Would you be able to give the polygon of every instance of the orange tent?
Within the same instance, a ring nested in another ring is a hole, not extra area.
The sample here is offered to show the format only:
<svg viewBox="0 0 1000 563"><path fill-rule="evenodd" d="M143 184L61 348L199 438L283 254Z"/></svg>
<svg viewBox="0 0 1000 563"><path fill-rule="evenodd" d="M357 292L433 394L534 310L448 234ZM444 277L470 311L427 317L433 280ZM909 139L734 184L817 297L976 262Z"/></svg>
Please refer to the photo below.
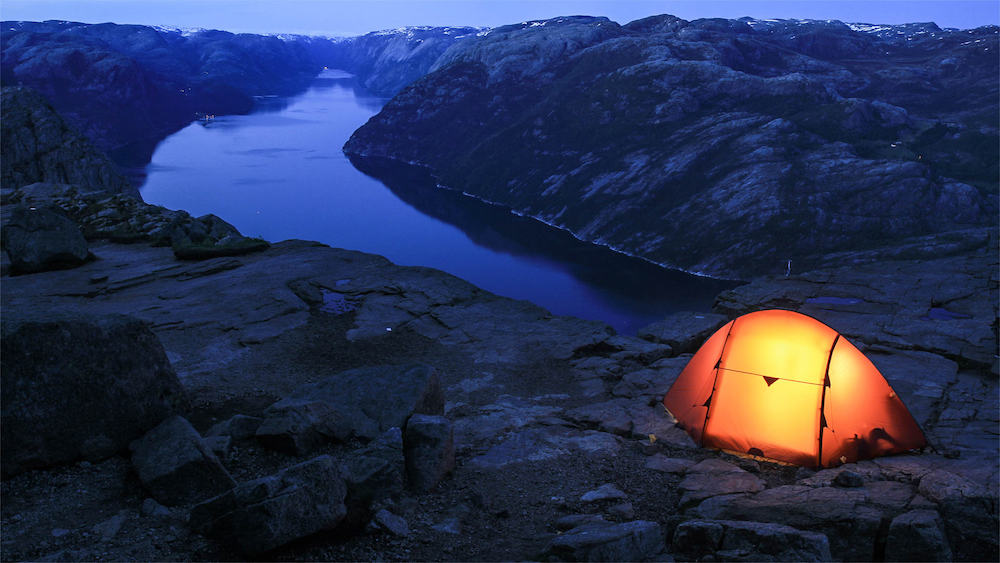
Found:
<svg viewBox="0 0 1000 563"><path fill-rule="evenodd" d="M668 391L662 403L700 445L812 467L827 467L925 446L927 441L914 419L876 367L852 344L830 327L808 316L786 310L765 310L744 315L726 324L703 344Z"/></svg>

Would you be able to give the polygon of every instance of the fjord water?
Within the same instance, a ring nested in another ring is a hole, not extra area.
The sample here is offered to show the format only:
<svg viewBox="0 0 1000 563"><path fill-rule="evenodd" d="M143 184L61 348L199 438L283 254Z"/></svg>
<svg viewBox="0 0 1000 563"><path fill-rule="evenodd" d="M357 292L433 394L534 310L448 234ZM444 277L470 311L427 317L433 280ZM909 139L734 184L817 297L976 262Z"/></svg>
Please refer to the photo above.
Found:
<svg viewBox="0 0 1000 563"><path fill-rule="evenodd" d="M235 225L243 234L278 241L293 238L321 241L332 246L379 254L400 265L428 266L454 274L496 294L531 301L557 314L604 321L626 334L677 310L708 310L716 293L734 284L673 271L578 240L567 233L437 186L422 169L383 162L357 162L363 173L340 151L343 144L386 100L367 95L349 74L325 70L307 92L293 98L262 98L253 114L195 122L164 140L155 149L140 193L147 202L187 211L195 216L212 213Z"/></svg>

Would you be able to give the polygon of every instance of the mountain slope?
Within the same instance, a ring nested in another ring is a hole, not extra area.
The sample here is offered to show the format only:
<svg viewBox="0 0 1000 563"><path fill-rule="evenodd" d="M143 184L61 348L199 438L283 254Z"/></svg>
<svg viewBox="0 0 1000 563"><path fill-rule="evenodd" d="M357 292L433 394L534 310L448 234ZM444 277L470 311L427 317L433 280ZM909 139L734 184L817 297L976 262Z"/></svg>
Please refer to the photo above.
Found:
<svg viewBox="0 0 1000 563"><path fill-rule="evenodd" d="M2 22L2 80L5 85L28 85L44 95L71 125L120 162L131 157L142 165L156 142L194 119L199 114L245 113L253 107L253 95L291 93L304 88L321 68L300 42L286 42L276 37L213 31L184 32L146 26L49 21L45 22Z"/></svg>
<svg viewBox="0 0 1000 563"><path fill-rule="evenodd" d="M65 122L39 94L22 87L4 87L0 101L2 109L0 136L0 186L12 189L38 182L78 185L114 193L124 193L138 197L138 193L118 171L115 165L86 139L68 126Z"/></svg>
<svg viewBox="0 0 1000 563"><path fill-rule="evenodd" d="M359 36L325 42L313 40L305 40L313 48L318 59L328 66L349 71L357 75L366 89L377 95L390 97L426 73L445 51L458 41L474 37L479 30L471 27L408 27L395 30L378 31Z"/></svg>
<svg viewBox="0 0 1000 563"><path fill-rule="evenodd" d="M801 267L821 265L828 253L890 246L910 237L993 225L996 211L998 135L996 130L998 101L997 27L943 31L932 25L896 26L883 34L855 30L841 22L728 20L687 20L659 15L622 26L603 18L569 17L502 27L449 48L426 76L402 91L348 141L344 150L352 155L387 157L427 165L445 184L570 230L579 236L666 264L731 278L783 270L788 258Z"/></svg>

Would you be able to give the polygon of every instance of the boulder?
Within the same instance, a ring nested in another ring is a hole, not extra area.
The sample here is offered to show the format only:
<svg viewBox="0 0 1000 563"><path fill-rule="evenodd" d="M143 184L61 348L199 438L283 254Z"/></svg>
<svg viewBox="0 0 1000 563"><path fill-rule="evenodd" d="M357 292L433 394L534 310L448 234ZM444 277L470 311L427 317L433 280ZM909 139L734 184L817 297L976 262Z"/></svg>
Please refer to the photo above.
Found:
<svg viewBox="0 0 1000 563"><path fill-rule="evenodd" d="M125 316L91 316L39 313L30 315L6 308L2 325L3 376L0 380L2 403L0 427L3 475L12 475L31 468L41 468L82 458L95 461L111 456L168 416L182 397L182 389L160 342L144 322Z"/></svg>
<svg viewBox="0 0 1000 563"><path fill-rule="evenodd" d="M85 262L89 254L87 243L79 227L71 220L56 210L47 208L37 208L18 205L11 211L9 219L2 229L3 246L11 261L11 273L28 273L79 266Z"/></svg>
<svg viewBox="0 0 1000 563"><path fill-rule="evenodd" d="M885 561L952 561L952 553L945 535L943 523L936 510L912 510L894 518L890 525L885 548Z"/></svg>
<svg viewBox="0 0 1000 563"><path fill-rule="evenodd" d="M718 459L710 458L688 468L685 479L679 485L682 495L679 505L682 509L691 507L710 497L738 493L754 493L764 490L766 485L763 480L740 468Z"/></svg>
<svg viewBox="0 0 1000 563"><path fill-rule="evenodd" d="M650 559L664 550L663 533L658 523L640 520L618 524L595 522L582 525L567 531L553 539L546 548L542 556L567 561L638 561Z"/></svg>
<svg viewBox="0 0 1000 563"><path fill-rule="evenodd" d="M357 437L370 440L393 427L402 428L413 413L442 415L444 401L439 379L434 368L421 364L366 367L341 372L317 382L302 386L267 409L263 421L256 434L265 446L298 455L304 454L326 441Z"/></svg>
<svg viewBox="0 0 1000 563"><path fill-rule="evenodd" d="M407 475L411 486L418 491L426 491L431 489L448 473L455 467L455 449L451 422L442 416L415 414L409 418L404 436L404 449Z"/></svg>
<svg viewBox="0 0 1000 563"><path fill-rule="evenodd" d="M675 355L694 352L717 330L729 320L727 316L719 314L683 311L669 315L664 320L653 323L641 329L636 333L638 337L651 342L670 345Z"/></svg>
<svg viewBox="0 0 1000 563"><path fill-rule="evenodd" d="M235 485L234 481L213 452L187 420L178 415L166 420L131 445L133 465L143 485L157 501L167 505L177 505L200 501L219 494Z"/></svg>
<svg viewBox="0 0 1000 563"><path fill-rule="evenodd" d="M276 474L240 484L225 493L195 506L191 512L190 525L197 532L231 542L247 555L256 556L300 538L325 530L331 530L341 522L347 512L344 502L346 487L331 456L324 455L287 468Z"/></svg>
<svg viewBox="0 0 1000 563"><path fill-rule="evenodd" d="M672 545L673 551L688 559L700 560L710 555L718 560L767 561L832 561L828 538L823 534L803 531L781 524L742 521L708 520L694 520L680 524L675 530Z"/></svg>

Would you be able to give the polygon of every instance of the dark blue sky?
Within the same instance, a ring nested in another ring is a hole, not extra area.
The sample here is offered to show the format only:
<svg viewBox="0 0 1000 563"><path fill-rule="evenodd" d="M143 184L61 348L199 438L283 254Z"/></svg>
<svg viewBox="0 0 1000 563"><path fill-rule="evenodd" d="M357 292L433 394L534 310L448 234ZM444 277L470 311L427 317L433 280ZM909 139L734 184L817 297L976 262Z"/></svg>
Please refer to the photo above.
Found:
<svg viewBox="0 0 1000 563"><path fill-rule="evenodd" d="M935 21L939 26L967 28L1000 23L1000 0L820 0L802 1L780 0L638 0L354 0L4 0L0 5L0 18L10 20L34 20L57 19L90 22L134 23L222 29L238 32L349 35L410 25L459 25L492 26L570 14L604 15L622 24L649 15L668 13L687 19L703 17L728 17L839 19L846 22L894 23Z"/></svg>

